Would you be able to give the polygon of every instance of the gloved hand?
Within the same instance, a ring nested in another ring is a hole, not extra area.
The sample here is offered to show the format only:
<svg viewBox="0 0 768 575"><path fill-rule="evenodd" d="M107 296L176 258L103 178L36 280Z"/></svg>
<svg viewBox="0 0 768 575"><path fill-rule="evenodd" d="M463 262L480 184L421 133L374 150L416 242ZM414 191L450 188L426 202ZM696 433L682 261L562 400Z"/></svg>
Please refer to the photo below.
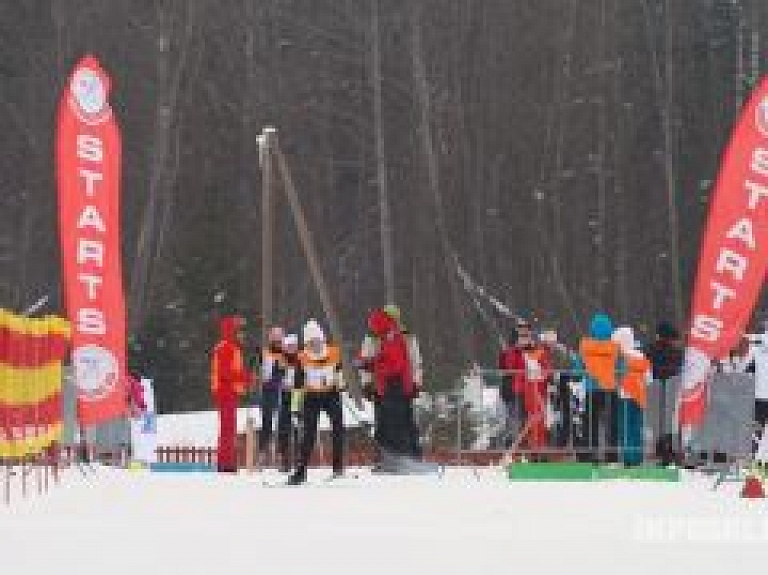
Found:
<svg viewBox="0 0 768 575"><path fill-rule="evenodd" d="M371 371L371 367L372 361L370 358L356 357L358 358L353 359L352 363L354 368L358 370Z"/></svg>
<svg viewBox="0 0 768 575"><path fill-rule="evenodd" d="M363 386L362 390L362 394L365 399L369 401L374 401L377 396L376 392L376 388L374 384L370 383Z"/></svg>

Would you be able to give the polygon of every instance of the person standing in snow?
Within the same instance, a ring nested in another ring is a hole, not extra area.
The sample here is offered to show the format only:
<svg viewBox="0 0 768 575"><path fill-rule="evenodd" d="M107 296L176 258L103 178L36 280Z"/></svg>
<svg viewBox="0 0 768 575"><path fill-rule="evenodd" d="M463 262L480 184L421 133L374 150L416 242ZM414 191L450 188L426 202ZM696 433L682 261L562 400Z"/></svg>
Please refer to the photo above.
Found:
<svg viewBox="0 0 768 575"><path fill-rule="evenodd" d="M552 359L548 348L535 340L531 324L526 320L520 320L517 325L518 335L518 347L522 350L525 363L523 394L523 402L525 414L526 442L535 459L541 459L541 451L547 447L548 440L547 419L548 397L548 382L551 376L552 368Z"/></svg>
<svg viewBox="0 0 768 575"><path fill-rule="evenodd" d="M266 460L270 445L274 432L275 423L279 424L279 414L281 406L282 392L282 384L284 372L283 346L284 331L282 327L274 326L268 332L266 345L259 351L258 359L261 383L261 429L259 435L259 449L262 460Z"/></svg>
<svg viewBox="0 0 768 575"><path fill-rule="evenodd" d="M765 428L768 423L768 319L763 321L762 332L754 343L750 354L751 360L746 371L754 373L755 379L755 392L754 421L757 429L756 436L756 458L765 465L768 454L768 438L765 434Z"/></svg>
<svg viewBox="0 0 768 575"><path fill-rule="evenodd" d="M299 360L303 374L303 404L302 411L303 433L298 464L294 473L289 479L288 484L297 485L305 483L307 478L307 467L316 441L318 420L321 411L325 412L331 422L332 440L332 456L333 478L343 477L343 455L344 437L343 410L341 392L344 387L341 360L341 351L337 346L327 343L325 333L317 321L311 320L304 326L303 333L304 347L299 354Z"/></svg>
<svg viewBox="0 0 768 575"><path fill-rule="evenodd" d="M558 341L558 334L554 329L543 330L539 337L540 343L547 347L551 360L555 382L554 398L552 402L558 423L555 427L556 431L553 438L553 444L558 447L567 447L570 442L572 430L572 406L570 382L572 378L570 371L571 363L571 356L566 347Z"/></svg>
<svg viewBox="0 0 768 575"><path fill-rule="evenodd" d="M402 318L402 314L398 306L392 305L383 306L382 311L394 320L406 341L408 349L408 357L410 364L413 383L413 392L409 398L409 418L411 430L411 455L421 458L422 452L418 428L413 411L413 402L419 395L423 387L423 361L418 338L408 330ZM365 369L359 369L360 379L365 397L373 403L375 423L379 421L379 409L380 403L375 384L373 374ZM377 355L380 345L380 339L369 330L364 337L360 349L359 356L364 362L371 359Z"/></svg>
<svg viewBox="0 0 768 575"><path fill-rule="evenodd" d="M219 433L217 455L218 472L229 473L237 473L236 449L236 412L239 399L245 392L252 378L251 374L245 367L242 345L243 338L242 329L244 323L241 317L230 316L220 319L220 339L214 348L211 360L211 389L213 398L219 413Z"/></svg>
<svg viewBox="0 0 768 575"><path fill-rule="evenodd" d="M368 358L360 358L358 366L373 375L376 397L379 404L376 425L376 440L381 449L393 454L413 456L413 433L412 410L410 404L414 391L411 362L409 358L407 342L397 323L390 315L380 309L372 311L367 321L369 330L378 340L379 344L375 356Z"/></svg>
<svg viewBox="0 0 768 575"><path fill-rule="evenodd" d="M413 383L414 395L418 395L422 390L424 378L423 360L418 339L408 328L403 320L401 311L398 306L390 304L381 309L396 322L398 328L406 340L408 351L408 355L411 367L411 372Z"/></svg>
<svg viewBox="0 0 768 575"><path fill-rule="evenodd" d="M294 334L288 334L283 339L281 398L278 416L278 449L280 456L280 471L286 473L290 471L294 463L298 462L298 441L296 437L296 431L293 421L293 415L296 411L297 399L294 395L301 392L303 372L301 368L299 353L298 336Z"/></svg>
<svg viewBox="0 0 768 575"><path fill-rule="evenodd" d="M525 372L526 366L524 354L518 344L518 330L513 330L508 337L507 344L501 351L498 360L498 368L502 374L502 378L499 390L500 397L505 406L506 414L505 432L506 436L505 446L508 447L517 440L522 428L525 417L523 394L525 382Z"/></svg>
<svg viewBox="0 0 768 575"><path fill-rule="evenodd" d="M680 375L682 370L684 355L683 348L678 330L670 322L662 322L657 325L655 341L647 348L645 355L651 362L654 385L658 386L659 392L658 420L657 425L657 436L655 448L655 453L664 466L673 462L676 443L675 434L667 432L667 406L674 405L674 400L670 401L668 397L669 380Z"/></svg>
<svg viewBox="0 0 768 575"><path fill-rule="evenodd" d="M652 379L651 363L639 349L639 345L635 338L634 331L629 327L618 327L611 338L620 345L623 364L623 374L620 378L619 385L620 404L619 411L619 422L621 449L624 466L636 466L642 464L644 456L644 412L647 406L647 385Z"/></svg>
<svg viewBox="0 0 768 575"><path fill-rule="evenodd" d="M620 349L618 344L611 340L614 328L611 318L605 314L599 313L594 315L590 323L589 334L581 339L578 355L574 356L574 370L583 374L583 383L586 394L586 445L589 451L585 458L595 463L599 462L600 435L601 427L605 430L606 440L604 462L618 462L618 396L616 391Z"/></svg>
<svg viewBox="0 0 768 575"><path fill-rule="evenodd" d="M148 466L156 461L157 437L155 402L152 380L148 378L142 377L137 381L138 385L137 393L141 395L137 404L138 410L131 419L131 433L133 460L142 466Z"/></svg>
<svg viewBox="0 0 768 575"><path fill-rule="evenodd" d="M409 417L411 432L411 454L415 457L422 457L422 451L419 432L416 423L413 406L414 401L422 391L424 382L424 372L422 355L418 338L410 331L403 320L401 311L398 306L390 304L384 307L383 311L393 319L396 323L407 343L408 359L410 364L412 384L412 392L409 398L408 406L410 411Z"/></svg>

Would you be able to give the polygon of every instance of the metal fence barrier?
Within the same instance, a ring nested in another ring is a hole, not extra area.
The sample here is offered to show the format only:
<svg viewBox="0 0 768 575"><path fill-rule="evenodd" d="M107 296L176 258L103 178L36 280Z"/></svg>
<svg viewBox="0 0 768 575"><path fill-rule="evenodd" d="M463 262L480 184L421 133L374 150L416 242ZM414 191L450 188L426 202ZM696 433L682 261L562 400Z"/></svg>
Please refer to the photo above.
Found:
<svg viewBox="0 0 768 575"><path fill-rule="evenodd" d="M512 373L493 369L476 369L463 377L450 392L425 395L416 401L415 414L425 452L443 452L452 448L455 454L452 461L459 464L475 461L500 461L505 455L530 460L553 461L571 460L621 462L627 445L625 434L626 415L619 410L610 415L604 412L594 426L594 413L588 407L583 382L583 372L560 370L553 372L544 398L545 408L546 442L533 446L526 436L531 430L527 416L522 415L522 425L510 426L507 405L500 399L499 388L503 377ZM754 377L749 374L716 374L711 382L708 413L705 423L698 431L692 445L693 459L697 464L725 463L750 457L753 445L754 393ZM676 406L680 383L678 377L665 381L653 381L647 387L647 407L643 410L641 463L671 463L679 459L678 428L676 421ZM618 418L615 445L610 439L611 415ZM592 436L596 428L598 435Z"/></svg>

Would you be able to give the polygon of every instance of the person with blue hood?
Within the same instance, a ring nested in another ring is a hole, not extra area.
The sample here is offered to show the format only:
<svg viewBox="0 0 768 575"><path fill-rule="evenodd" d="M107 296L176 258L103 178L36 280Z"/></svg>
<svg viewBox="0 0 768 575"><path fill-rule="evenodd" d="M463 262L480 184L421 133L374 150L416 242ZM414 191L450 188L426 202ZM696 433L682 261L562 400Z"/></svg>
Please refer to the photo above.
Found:
<svg viewBox="0 0 768 575"><path fill-rule="evenodd" d="M606 441L604 452L604 462L618 462L618 428L619 398L617 392L617 381L620 374L620 345L611 339L615 328L612 319L604 313L597 313L591 318L589 334L581 339L578 353L574 357L574 370L583 374L583 383L586 394L586 445L588 452L586 459L593 462L598 462L601 423L605 431Z"/></svg>

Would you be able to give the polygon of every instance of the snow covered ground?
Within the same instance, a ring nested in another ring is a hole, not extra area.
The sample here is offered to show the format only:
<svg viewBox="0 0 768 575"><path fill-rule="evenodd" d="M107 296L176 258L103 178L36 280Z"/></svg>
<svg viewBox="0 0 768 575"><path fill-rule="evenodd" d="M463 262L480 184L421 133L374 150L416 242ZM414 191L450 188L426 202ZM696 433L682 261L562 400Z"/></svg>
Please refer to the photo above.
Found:
<svg viewBox="0 0 768 575"><path fill-rule="evenodd" d="M0 507L0 563L4 574L70 573L79 575L124 573L165 574L373 574L614 573L745 573L765 563L768 556L768 502L738 499L739 484L730 483L713 492L711 479L689 475L683 483L510 483L496 470L449 469L444 478L371 476L366 470L337 482L325 483L329 470L311 470L310 485L298 488L265 488L282 478L274 472L233 476L136 472L102 468L85 478L76 470L67 470L60 485L41 497L35 494L22 501L17 490L11 508Z"/></svg>

